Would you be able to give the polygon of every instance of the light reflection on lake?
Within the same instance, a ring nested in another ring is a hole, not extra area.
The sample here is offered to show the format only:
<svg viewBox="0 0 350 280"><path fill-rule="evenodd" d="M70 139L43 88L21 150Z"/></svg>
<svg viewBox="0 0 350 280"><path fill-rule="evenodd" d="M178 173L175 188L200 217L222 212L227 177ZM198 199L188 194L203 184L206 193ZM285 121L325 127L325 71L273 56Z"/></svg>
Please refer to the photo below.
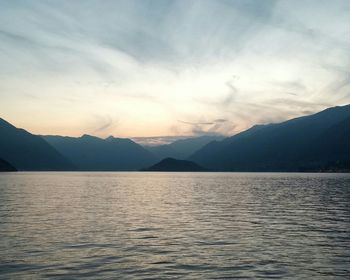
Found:
<svg viewBox="0 0 350 280"><path fill-rule="evenodd" d="M126 173L74 173L0 173L0 278L17 279L40 278L73 279L80 278L103 279L164 279L179 278L183 279L266 278L350 279L350 174L212 173L150 173L134 172Z"/></svg>

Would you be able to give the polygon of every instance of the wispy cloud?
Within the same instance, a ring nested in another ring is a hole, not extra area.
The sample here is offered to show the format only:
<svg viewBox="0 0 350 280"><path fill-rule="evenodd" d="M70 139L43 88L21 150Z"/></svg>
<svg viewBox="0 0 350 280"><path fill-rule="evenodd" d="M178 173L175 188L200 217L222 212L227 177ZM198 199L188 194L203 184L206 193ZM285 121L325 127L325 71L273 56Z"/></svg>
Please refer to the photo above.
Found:
<svg viewBox="0 0 350 280"><path fill-rule="evenodd" d="M111 128L114 128L117 124L117 122L113 120L110 116L103 116L95 115L94 118L94 125L93 123L94 129L90 132L95 135L102 135L106 136Z"/></svg>
<svg viewBox="0 0 350 280"><path fill-rule="evenodd" d="M226 133L224 132L231 131L235 126L229 120L220 118L221 119L215 119L210 121L200 122L195 122L183 121L179 120L180 123L188 125L189 127L190 134L197 136L210 135L222 135Z"/></svg>
<svg viewBox="0 0 350 280"><path fill-rule="evenodd" d="M45 134L45 129L52 131L53 120L60 120L63 124L57 128L57 134L62 133L62 127L70 127L69 132L76 130L76 134L83 134L85 129L96 135L114 134L118 136L143 135L199 135L207 133L234 134L254 124L279 121L332 106L350 102L349 85L350 26L348 18L350 3L346 0L323 1L253 0L190 0L102 1L32 1L1 1L0 18L0 93L1 99L0 108L9 119L16 119L33 132ZM27 96L35 96L35 102ZM41 126L35 125L40 118Z"/></svg>
<svg viewBox="0 0 350 280"><path fill-rule="evenodd" d="M191 122L183 121L179 120L180 123L192 125L211 125L215 123L213 122Z"/></svg>

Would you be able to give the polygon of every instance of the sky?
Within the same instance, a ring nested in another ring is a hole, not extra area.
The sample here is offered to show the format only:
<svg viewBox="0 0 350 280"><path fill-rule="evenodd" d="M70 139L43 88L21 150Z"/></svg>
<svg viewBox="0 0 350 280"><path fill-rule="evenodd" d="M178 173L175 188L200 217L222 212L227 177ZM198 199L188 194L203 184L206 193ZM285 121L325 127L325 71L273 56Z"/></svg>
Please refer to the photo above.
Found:
<svg viewBox="0 0 350 280"><path fill-rule="evenodd" d="M35 134L77 136L88 134L104 137L111 135L118 137L140 137L161 139L212 134L233 135L254 125L281 121L319 111L328 107L350 103L350 0L280 0L207 0L193 1L145 0L105 1L89 0L62 1L46 0L36 1L0 0L0 117Z"/></svg>

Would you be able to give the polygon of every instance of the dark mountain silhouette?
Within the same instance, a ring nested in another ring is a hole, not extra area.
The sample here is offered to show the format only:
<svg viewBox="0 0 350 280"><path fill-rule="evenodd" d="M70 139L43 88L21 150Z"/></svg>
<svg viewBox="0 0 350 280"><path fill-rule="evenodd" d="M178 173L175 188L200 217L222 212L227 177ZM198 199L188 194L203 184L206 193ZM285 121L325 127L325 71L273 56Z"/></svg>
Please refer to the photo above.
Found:
<svg viewBox="0 0 350 280"><path fill-rule="evenodd" d="M2 159L0 159L0 172L10 172L17 171L17 169L8 162Z"/></svg>
<svg viewBox="0 0 350 280"><path fill-rule="evenodd" d="M142 169L142 171L153 171L178 172L193 172L208 171L208 170L204 168L193 162L185 160L179 160L172 158L167 158L162 160L156 164L148 168Z"/></svg>
<svg viewBox="0 0 350 280"><path fill-rule="evenodd" d="M227 138L222 141L213 141L192 155L189 159L205 167L216 170L229 171L323 171L350 170L350 105L345 106L330 108L316 114L290 120L282 123L256 126L234 136Z"/></svg>
<svg viewBox="0 0 350 280"><path fill-rule="evenodd" d="M23 129L19 129L4 120L0 118L0 158L11 163L19 170L35 171L46 170L74 170L74 165L65 158L42 138L32 134Z"/></svg>
<svg viewBox="0 0 350 280"><path fill-rule="evenodd" d="M141 146L129 139L116 138L111 137L104 139L88 135L83 135L82 137L74 138L75 137L52 136L42 136L42 137L77 166L79 170L88 171L117 171L138 170L143 167L149 165L154 164L156 161L155 157Z"/></svg>
<svg viewBox="0 0 350 280"><path fill-rule="evenodd" d="M172 144L149 148L157 157L147 150L129 139L124 139L111 137L104 139L87 135L78 138L57 136L36 136L22 129L17 128L0 118L0 158L14 166L19 170L37 171L42 170L74 170L99 171L116 171L139 170L147 165L151 167L146 170L169 171L203 171L202 166L210 170L223 171L324 171L339 172L350 171L350 105L346 106L330 108L316 114L294 119L279 124L258 125L236 135L220 141L213 141L205 145L208 141L212 140L209 136L179 140ZM197 150L188 159L194 162L171 159L168 155L173 155L181 159L191 152ZM166 156L166 159L152 166L158 159ZM1 166L9 166L2 161Z"/></svg>
<svg viewBox="0 0 350 280"><path fill-rule="evenodd" d="M184 139L177 140L169 144L162 145L156 146L146 146L145 148L153 153L157 158L159 160L169 157L179 159L185 159L212 141L217 140L221 140L225 137L216 135L207 135L205 136L195 137Z"/></svg>

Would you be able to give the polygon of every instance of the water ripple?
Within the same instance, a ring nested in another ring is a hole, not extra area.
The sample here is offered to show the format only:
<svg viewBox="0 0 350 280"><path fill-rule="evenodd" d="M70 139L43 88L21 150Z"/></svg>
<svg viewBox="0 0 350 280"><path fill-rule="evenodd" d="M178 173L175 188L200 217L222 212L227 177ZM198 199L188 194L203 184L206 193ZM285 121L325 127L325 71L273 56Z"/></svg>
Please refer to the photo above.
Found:
<svg viewBox="0 0 350 280"><path fill-rule="evenodd" d="M34 173L0 174L0 279L7 279L175 279L350 279L350 174L331 174L177 173L135 173Z"/></svg>

